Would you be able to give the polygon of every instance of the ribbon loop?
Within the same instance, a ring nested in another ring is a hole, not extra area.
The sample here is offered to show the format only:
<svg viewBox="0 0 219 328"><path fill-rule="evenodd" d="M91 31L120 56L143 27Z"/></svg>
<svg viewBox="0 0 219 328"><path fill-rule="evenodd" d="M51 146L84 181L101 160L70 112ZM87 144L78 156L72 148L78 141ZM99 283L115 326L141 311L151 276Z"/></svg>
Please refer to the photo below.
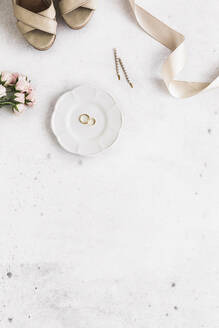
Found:
<svg viewBox="0 0 219 328"><path fill-rule="evenodd" d="M184 43L185 39L183 35L176 31L171 28L153 16L143 8L136 4L136 0L129 0L132 9L136 19L140 27L148 34L153 38L171 50L172 52L169 56L165 61L162 68L162 77L166 85L168 90L171 95L177 98L187 98L198 94L202 91L219 87L219 76L212 83L206 82L197 82L179 81L175 80L178 73L184 68L186 59Z"/></svg>

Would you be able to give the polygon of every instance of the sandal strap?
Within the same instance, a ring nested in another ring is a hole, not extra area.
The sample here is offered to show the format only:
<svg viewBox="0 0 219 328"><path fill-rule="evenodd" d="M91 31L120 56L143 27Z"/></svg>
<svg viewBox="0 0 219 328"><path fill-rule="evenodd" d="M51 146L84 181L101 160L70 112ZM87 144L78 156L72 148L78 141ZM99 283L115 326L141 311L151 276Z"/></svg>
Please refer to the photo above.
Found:
<svg viewBox="0 0 219 328"><path fill-rule="evenodd" d="M18 21L17 24L19 28L23 34L27 33L36 29L51 34L56 35L57 23L55 19L56 15L55 9L52 0L49 8L39 13L35 13L20 6L14 0L14 14Z"/></svg>
<svg viewBox="0 0 219 328"><path fill-rule="evenodd" d="M93 10L95 10L97 6L97 0L62 0L59 2L60 10L62 14L63 15L75 10L76 9L81 7Z"/></svg>

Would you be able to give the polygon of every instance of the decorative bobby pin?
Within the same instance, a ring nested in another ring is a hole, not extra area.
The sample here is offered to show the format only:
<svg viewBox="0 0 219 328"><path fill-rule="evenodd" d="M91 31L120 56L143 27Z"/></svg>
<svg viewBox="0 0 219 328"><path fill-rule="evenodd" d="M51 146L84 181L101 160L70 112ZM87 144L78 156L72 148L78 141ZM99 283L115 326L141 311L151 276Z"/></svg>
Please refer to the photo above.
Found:
<svg viewBox="0 0 219 328"><path fill-rule="evenodd" d="M131 87L132 89L133 87L133 85L130 80L128 74L124 65L121 59L122 58L119 58L119 62L120 64L126 79L126 80Z"/></svg>

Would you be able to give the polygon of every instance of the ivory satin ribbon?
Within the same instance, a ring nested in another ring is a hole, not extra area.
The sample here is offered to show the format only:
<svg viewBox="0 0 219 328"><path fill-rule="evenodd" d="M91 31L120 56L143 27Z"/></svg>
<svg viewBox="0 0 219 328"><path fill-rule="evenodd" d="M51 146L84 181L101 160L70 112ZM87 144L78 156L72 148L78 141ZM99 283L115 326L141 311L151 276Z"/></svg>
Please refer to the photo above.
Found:
<svg viewBox="0 0 219 328"><path fill-rule="evenodd" d="M172 52L169 56L165 61L162 68L162 77L171 95L177 98L187 98L198 94L202 91L211 89L219 87L219 76L212 82L195 82L181 81L175 80L178 73L182 70L185 65L186 56L185 53L185 47L184 43L185 39L183 35L172 29L168 26L153 16L140 6L136 4L136 0L129 0L136 19L141 28L148 34L153 38L171 50Z"/></svg>

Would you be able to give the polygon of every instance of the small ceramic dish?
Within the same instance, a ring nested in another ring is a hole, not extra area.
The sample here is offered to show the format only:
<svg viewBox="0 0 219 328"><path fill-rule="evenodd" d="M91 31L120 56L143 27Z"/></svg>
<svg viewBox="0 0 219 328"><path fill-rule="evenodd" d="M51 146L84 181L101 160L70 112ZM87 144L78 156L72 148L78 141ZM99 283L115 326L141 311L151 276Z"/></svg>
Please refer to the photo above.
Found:
<svg viewBox="0 0 219 328"><path fill-rule="evenodd" d="M55 106L51 121L51 127L60 145L66 150L72 153L80 155L93 155L98 153L111 146L117 140L122 124L122 116L115 101L111 95L104 91L95 87L86 85L84 86L80 86L62 95L58 100Z"/></svg>

